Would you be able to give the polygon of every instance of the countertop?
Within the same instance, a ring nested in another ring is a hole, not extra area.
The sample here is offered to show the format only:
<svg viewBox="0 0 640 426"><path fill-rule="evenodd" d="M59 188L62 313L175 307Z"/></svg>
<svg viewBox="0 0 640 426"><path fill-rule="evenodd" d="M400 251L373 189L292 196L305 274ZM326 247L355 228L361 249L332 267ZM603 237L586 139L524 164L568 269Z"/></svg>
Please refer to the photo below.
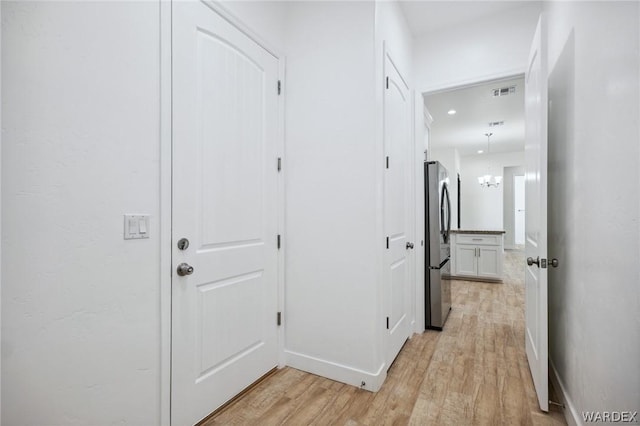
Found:
<svg viewBox="0 0 640 426"><path fill-rule="evenodd" d="M485 234L496 235L503 234L506 232L503 230L474 230L456 229L452 229L451 228L450 233L455 234Z"/></svg>

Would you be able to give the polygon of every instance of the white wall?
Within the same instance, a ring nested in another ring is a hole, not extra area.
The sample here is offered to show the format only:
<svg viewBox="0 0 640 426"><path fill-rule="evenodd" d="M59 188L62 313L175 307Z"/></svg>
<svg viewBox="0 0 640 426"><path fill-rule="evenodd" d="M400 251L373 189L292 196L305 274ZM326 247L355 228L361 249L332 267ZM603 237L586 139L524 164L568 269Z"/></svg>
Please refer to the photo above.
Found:
<svg viewBox="0 0 640 426"><path fill-rule="evenodd" d="M503 184L498 187L484 188L479 185L477 177L487 174L502 176L504 167L520 166L524 164L524 151L517 152L462 156L460 169L461 181L461 228L475 230L503 230L504 226L503 219Z"/></svg>
<svg viewBox="0 0 640 426"><path fill-rule="evenodd" d="M3 393L2 422L7 425L34 424L64 425L109 424L158 424L160 419L159 204L159 3L109 2L2 2L2 118L3 130L2 163L2 383ZM150 239L123 241L123 216L126 212L151 214Z"/></svg>
<svg viewBox="0 0 640 426"><path fill-rule="evenodd" d="M549 257L558 257L560 268L549 270L549 303L550 361L555 368L580 425L582 411L640 411L640 292L638 288L640 281L640 207L640 159L639 28L639 4L635 2L545 2L549 33Z"/></svg>
<svg viewBox="0 0 640 426"><path fill-rule="evenodd" d="M442 163L449 173L449 189L451 205L451 229L458 229L457 224L458 216L457 212L458 208L458 193L457 176L461 171L461 158L457 149L455 148L434 148L429 151L429 161L438 161ZM437 122L432 125L436 126Z"/></svg>
<svg viewBox="0 0 640 426"><path fill-rule="evenodd" d="M384 42L402 76L412 89L413 75L413 38L411 32L409 31L405 16L397 2L381 1L375 1L375 24L376 48L381 50L381 43ZM383 60L379 54L377 60Z"/></svg>
<svg viewBox="0 0 640 426"><path fill-rule="evenodd" d="M418 90L426 92L494 78L524 73L530 45L540 11L540 5L531 4L508 10L503 13L426 34L414 40L414 71L416 78L415 85Z"/></svg>
<svg viewBox="0 0 640 426"><path fill-rule="evenodd" d="M384 247L382 207L383 171L383 48L383 42L411 88L412 53L411 37L398 4L359 2L294 2L288 5L286 30L287 76L285 81L286 103L286 155L287 187L285 243L287 248L286 281L286 362L291 366L359 386L364 381L366 389L377 390L386 375L383 278L382 260Z"/></svg>
<svg viewBox="0 0 640 426"><path fill-rule="evenodd" d="M377 260L382 240L377 241L376 193L376 129L373 125L376 111L374 73L374 4L362 2L295 2L289 5L287 28L286 126L286 229L284 240L287 248L286 269L286 305L285 320L287 364L345 381L347 376L357 385L378 373L383 358L375 350L380 327Z"/></svg>

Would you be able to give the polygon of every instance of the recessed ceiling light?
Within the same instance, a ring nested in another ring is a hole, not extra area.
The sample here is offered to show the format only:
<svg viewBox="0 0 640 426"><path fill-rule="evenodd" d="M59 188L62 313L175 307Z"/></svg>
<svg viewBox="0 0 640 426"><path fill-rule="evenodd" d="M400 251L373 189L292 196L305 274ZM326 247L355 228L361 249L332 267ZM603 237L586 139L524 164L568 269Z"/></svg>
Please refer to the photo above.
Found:
<svg viewBox="0 0 640 426"><path fill-rule="evenodd" d="M478 150L477 153L479 154L481 154L485 151L481 150Z"/></svg>
<svg viewBox="0 0 640 426"><path fill-rule="evenodd" d="M453 109L452 109L448 111L448 114L451 115L455 115L457 111Z"/></svg>

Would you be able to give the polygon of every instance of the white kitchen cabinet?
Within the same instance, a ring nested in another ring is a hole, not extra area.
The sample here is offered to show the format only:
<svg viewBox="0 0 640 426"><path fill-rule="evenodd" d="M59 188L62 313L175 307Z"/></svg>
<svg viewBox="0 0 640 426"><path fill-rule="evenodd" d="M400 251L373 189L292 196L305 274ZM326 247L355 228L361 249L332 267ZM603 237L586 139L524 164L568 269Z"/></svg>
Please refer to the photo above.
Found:
<svg viewBox="0 0 640 426"><path fill-rule="evenodd" d="M469 245L456 245L454 254L455 264L454 275L459 276L477 276L477 247Z"/></svg>
<svg viewBox="0 0 640 426"><path fill-rule="evenodd" d="M454 233L452 240L452 255L453 275L466 278L472 278L482 280L501 281L503 272L503 234L498 232L485 234L471 233Z"/></svg>

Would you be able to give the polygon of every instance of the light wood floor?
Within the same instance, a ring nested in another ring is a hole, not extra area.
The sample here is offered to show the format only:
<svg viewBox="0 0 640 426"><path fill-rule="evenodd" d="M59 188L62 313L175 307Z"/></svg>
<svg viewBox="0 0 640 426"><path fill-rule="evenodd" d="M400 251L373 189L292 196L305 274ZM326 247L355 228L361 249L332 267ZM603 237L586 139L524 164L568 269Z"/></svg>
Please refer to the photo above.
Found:
<svg viewBox="0 0 640 426"><path fill-rule="evenodd" d="M443 332L430 331L414 336L408 341L389 371L387 378L380 392L372 393L287 367L276 372L204 424L208 426L221 425L390 425L566 425L561 411L553 406L548 415L539 410L525 355L524 342L523 271L524 257L521 251L505 253L505 280L504 284L463 281L452 281L452 311Z"/></svg>

